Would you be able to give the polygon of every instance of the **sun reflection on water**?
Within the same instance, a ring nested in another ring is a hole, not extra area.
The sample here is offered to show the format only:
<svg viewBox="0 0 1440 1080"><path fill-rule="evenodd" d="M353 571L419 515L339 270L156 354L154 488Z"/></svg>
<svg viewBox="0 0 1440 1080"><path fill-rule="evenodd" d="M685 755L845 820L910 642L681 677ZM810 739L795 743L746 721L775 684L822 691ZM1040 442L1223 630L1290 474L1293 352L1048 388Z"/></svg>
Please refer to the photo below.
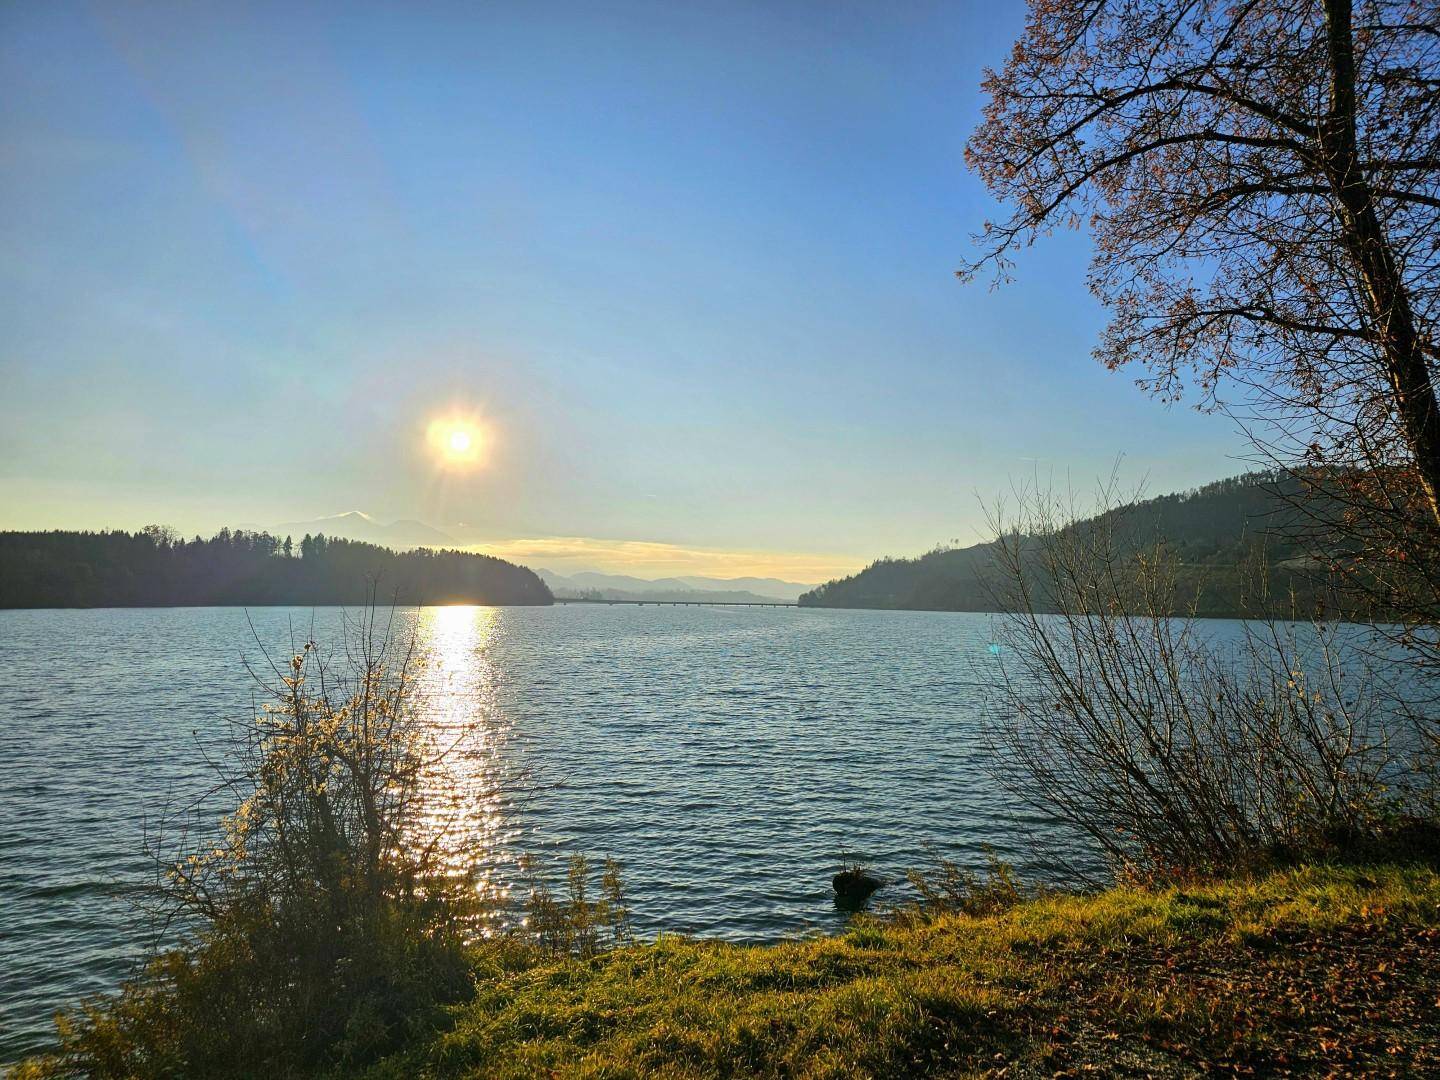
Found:
<svg viewBox="0 0 1440 1080"><path fill-rule="evenodd" d="M457 605L421 609L416 636L426 661L417 687L419 703L428 722L427 731L431 763L423 783L425 812L419 826L428 837L443 831L445 860L455 875L472 875L481 897L499 907L508 899L507 851L517 829L506 798L518 780L505 752L510 730L497 699L498 672L488 653L500 626L500 614L496 608Z"/></svg>

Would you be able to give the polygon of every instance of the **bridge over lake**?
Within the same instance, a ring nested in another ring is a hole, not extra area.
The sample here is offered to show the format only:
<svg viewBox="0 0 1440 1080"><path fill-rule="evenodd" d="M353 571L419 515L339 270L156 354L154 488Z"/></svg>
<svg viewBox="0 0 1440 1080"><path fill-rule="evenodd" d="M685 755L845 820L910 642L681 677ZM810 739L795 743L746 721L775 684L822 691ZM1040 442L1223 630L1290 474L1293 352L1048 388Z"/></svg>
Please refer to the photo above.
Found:
<svg viewBox="0 0 1440 1080"><path fill-rule="evenodd" d="M733 606L756 607L787 607L792 608L801 606L794 602L777 601L693 600L660 600L585 598L555 596L554 603L563 605L574 604L622 605L649 606Z"/></svg>

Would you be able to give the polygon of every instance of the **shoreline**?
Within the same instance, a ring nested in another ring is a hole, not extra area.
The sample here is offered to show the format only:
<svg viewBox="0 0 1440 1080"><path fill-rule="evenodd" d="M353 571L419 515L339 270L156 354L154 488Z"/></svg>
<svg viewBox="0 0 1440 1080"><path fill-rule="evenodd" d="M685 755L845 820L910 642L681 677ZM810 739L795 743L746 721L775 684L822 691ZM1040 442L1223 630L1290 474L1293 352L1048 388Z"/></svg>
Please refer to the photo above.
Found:
<svg viewBox="0 0 1440 1080"><path fill-rule="evenodd" d="M478 948L471 959L474 996L445 1010L369 1069L317 1073L397 1080L401 1077L665 1076L897 1076L901 1075L1046 1076L1076 1072L1186 1077L1217 1071L1322 1074L1377 1068L1415 1076L1440 1066L1440 875L1430 863L1383 862L1374 864L1312 865L1180 887L1115 887L1091 894L1049 893L1012 903L981 890L970 894L979 911L863 917L842 933L754 946L665 935L650 943L622 946L589 958L551 958L500 947ZM17 1080L63 1075L63 1062L33 1060L10 1073Z"/></svg>

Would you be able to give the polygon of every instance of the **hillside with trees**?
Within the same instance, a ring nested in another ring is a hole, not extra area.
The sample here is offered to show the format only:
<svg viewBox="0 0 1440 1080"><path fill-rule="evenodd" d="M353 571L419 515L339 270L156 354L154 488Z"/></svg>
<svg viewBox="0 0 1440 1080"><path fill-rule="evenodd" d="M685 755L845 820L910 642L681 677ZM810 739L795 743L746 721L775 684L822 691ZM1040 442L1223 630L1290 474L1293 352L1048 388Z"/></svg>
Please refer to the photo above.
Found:
<svg viewBox="0 0 1440 1080"><path fill-rule="evenodd" d="M1323 608L1326 588L1305 539L1308 516L1300 507L1307 498L1296 476L1280 472L1258 472L1215 482L1188 492L1171 494L1116 507L1067 526L1074 530L1106 528L1122 533L1135 554L1163 551L1173 563L1177 578L1176 594L1203 616L1236 616L1270 613L1296 606L1309 614ZM994 541L963 548L939 548L917 558L882 558L855 575L827 583L800 597L801 606L927 610L988 611L997 609Z"/></svg>
<svg viewBox="0 0 1440 1080"><path fill-rule="evenodd" d="M192 606L223 605L331 605L364 603L369 597L405 604L549 605L554 600L548 588L533 571L490 556L457 551L420 549L399 553L372 544L307 535L298 542L264 533L224 529L209 539L186 540L163 528L151 527L139 532L0 532L0 608Z"/></svg>

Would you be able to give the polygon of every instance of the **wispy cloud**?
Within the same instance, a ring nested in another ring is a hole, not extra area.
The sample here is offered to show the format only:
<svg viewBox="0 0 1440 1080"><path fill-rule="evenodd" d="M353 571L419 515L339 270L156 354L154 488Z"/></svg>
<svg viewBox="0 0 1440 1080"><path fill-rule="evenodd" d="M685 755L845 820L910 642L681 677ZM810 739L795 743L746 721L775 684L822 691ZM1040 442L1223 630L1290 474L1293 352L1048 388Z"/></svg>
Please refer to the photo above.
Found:
<svg viewBox="0 0 1440 1080"><path fill-rule="evenodd" d="M862 557L789 552L695 548L653 541L613 540L584 537L544 537L507 540L468 545L467 550L485 553L534 567L544 567L559 571L589 569L643 576L665 576L688 574L721 577L773 577L804 582L817 582L852 573L870 561Z"/></svg>

